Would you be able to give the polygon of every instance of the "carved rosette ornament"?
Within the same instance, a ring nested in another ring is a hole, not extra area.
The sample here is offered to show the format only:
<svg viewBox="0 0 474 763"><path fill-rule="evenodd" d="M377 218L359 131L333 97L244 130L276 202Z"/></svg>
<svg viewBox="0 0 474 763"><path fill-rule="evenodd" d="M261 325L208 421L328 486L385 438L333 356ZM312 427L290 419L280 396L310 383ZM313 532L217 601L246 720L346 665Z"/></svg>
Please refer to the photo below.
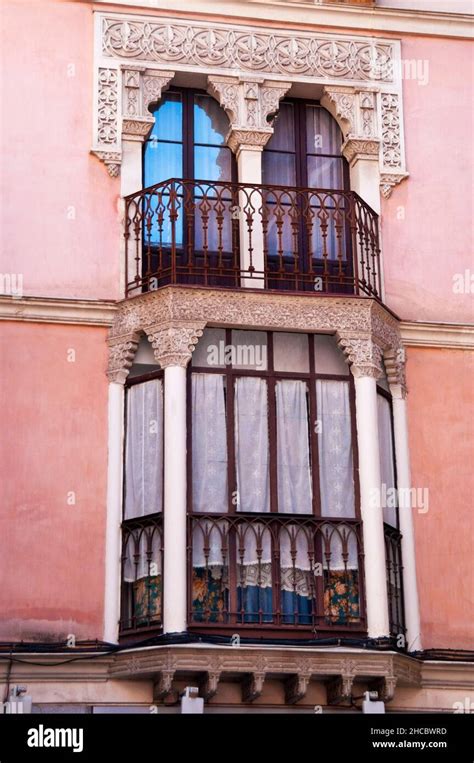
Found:
<svg viewBox="0 0 474 763"><path fill-rule="evenodd" d="M187 367L195 347L202 334L206 323L200 323L173 325L164 326L160 325L151 326L144 329L153 348L154 352L155 358L162 368L173 366Z"/></svg>

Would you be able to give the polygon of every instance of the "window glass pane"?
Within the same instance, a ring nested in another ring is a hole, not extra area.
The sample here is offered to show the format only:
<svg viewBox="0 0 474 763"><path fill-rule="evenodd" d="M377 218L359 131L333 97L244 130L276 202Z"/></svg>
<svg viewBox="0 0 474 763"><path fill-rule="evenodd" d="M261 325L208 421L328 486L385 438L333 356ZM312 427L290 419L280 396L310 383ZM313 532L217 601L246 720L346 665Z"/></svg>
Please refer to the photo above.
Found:
<svg viewBox="0 0 474 763"><path fill-rule="evenodd" d="M127 413L125 471L125 501L124 518L128 519L162 511L163 484L163 396L162 379L157 379L132 386L127 392Z"/></svg>
<svg viewBox="0 0 474 763"><path fill-rule="evenodd" d="M337 155L341 153L342 139L342 133L336 121L324 108L307 104L306 109L306 137L307 153L328 154Z"/></svg>
<svg viewBox="0 0 474 763"><path fill-rule="evenodd" d="M318 156L307 156L308 186L312 188L317 188L337 190L343 189L344 185L343 180L343 160L341 159Z"/></svg>
<svg viewBox="0 0 474 763"><path fill-rule="evenodd" d="M218 374L204 374L194 373L192 377L192 448L193 512L226 512L228 504L227 483L227 450L226 427L226 411L224 377Z"/></svg>
<svg viewBox="0 0 474 763"><path fill-rule="evenodd" d="M345 362L345 356L338 346L334 337L329 335L315 334L314 339L315 365L316 374L335 374L348 376L350 373L349 365Z"/></svg>
<svg viewBox="0 0 474 763"><path fill-rule="evenodd" d="M255 370L267 370L268 366L267 353L267 336L265 332L238 330L232 330L232 345L231 354L233 367L238 369Z"/></svg>
<svg viewBox="0 0 474 763"><path fill-rule="evenodd" d="M286 379L276 382L277 450L278 510L281 513L289 513L308 514L312 513L312 496L310 462L308 398L306 382Z"/></svg>
<svg viewBox="0 0 474 763"><path fill-rule="evenodd" d="M294 105L291 103L281 102L276 117L273 123L274 129L274 133L266 145L266 149L295 152Z"/></svg>
<svg viewBox="0 0 474 763"><path fill-rule="evenodd" d="M262 177L264 184L275 185L296 186L295 154L280 153L268 151L263 153Z"/></svg>
<svg viewBox="0 0 474 763"><path fill-rule="evenodd" d="M275 371L294 372L309 372L308 336L303 334L277 332L273 334L273 344L274 366Z"/></svg>
<svg viewBox="0 0 474 763"><path fill-rule="evenodd" d="M178 143L166 143L147 141L145 149L144 174L144 184L145 188L172 178L181 178L183 175L183 169L182 160L183 152L182 145Z"/></svg>
<svg viewBox="0 0 474 763"><path fill-rule="evenodd" d="M183 108L182 103L181 93L171 92L167 92L163 96L158 106L152 113L155 119L155 123L150 134L156 139L163 139L169 141L182 141Z"/></svg>
<svg viewBox="0 0 474 763"><path fill-rule="evenodd" d="M390 403L383 395L377 395L378 407L378 423L381 481L381 492L384 521L397 528L396 496L394 488L396 487L395 480L394 459L392 425Z"/></svg>
<svg viewBox="0 0 474 763"><path fill-rule="evenodd" d="M192 355L191 362L193 366L202 367L224 367L226 363L226 341L225 339L226 333L224 329L212 328L205 328L202 337L200 338Z"/></svg>
<svg viewBox="0 0 474 763"><path fill-rule="evenodd" d="M235 380L234 414L235 418L235 452L238 500L236 509L243 512L268 512L270 508L269 459L268 414L268 401L267 384L265 380L253 377L240 377Z"/></svg>
<svg viewBox="0 0 474 763"><path fill-rule="evenodd" d="M196 146L194 149L194 175L196 179L231 181L231 153L229 148L218 148L212 147Z"/></svg>
<svg viewBox="0 0 474 763"><path fill-rule="evenodd" d="M349 383L342 381L316 380L317 401L319 464L320 480L321 514L328 517L355 517L351 421L349 397Z"/></svg>
<svg viewBox="0 0 474 763"><path fill-rule="evenodd" d="M204 94L194 95L194 142L215 145L223 145L229 128L229 121L225 112L214 98Z"/></svg>

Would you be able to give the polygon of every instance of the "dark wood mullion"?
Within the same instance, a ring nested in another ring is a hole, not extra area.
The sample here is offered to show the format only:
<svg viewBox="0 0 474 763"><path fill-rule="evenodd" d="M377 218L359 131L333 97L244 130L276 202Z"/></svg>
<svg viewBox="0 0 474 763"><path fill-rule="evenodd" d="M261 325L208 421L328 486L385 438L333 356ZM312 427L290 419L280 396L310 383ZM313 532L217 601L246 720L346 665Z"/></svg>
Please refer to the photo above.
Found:
<svg viewBox="0 0 474 763"><path fill-rule="evenodd" d="M240 499L237 493L237 471L235 441L235 400L234 377L231 364L227 364L224 369L227 390L226 399L227 447L228 508L229 515L236 515L238 507L233 500L235 494ZM237 608L237 588L238 584L236 539L237 535L235 522L229 525L228 542L228 559L229 569L228 573L229 587L229 621L236 624L238 617ZM232 330L228 328L225 331L225 341L227 347L232 343Z"/></svg>
<svg viewBox="0 0 474 763"><path fill-rule="evenodd" d="M309 354L310 370L312 377L310 384L310 415L312 427L311 432L312 458L313 514L318 517L322 517L321 508L320 477L319 470L319 439L315 429L318 413L316 387L317 380L315 370L314 335L308 335L309 347ZM313 626L317 628L319 622L319 618L324 616L324 588L323 549L321 532L313 533L314 564L320 564L323 572L323 575L314 575L316 600L313 604ZM316 607L316 612L314 612L314 607Z"/></svg>
<svg viewBox="0 0 474 763"><path fill-rule="evenodd" d="M277 440L278 434L277 429L275 380L274 369L273 332L267 332L268 368L270 375L267 382L268 416L269 451L270 491L270 513L278 514L278 490L277 457ZM279 539L277 544L274 537L274 525L270 535L271 541L272 594L272 615L278 626L281 621L281 579ZM280 533L277 534L280 539Z"/></svg>

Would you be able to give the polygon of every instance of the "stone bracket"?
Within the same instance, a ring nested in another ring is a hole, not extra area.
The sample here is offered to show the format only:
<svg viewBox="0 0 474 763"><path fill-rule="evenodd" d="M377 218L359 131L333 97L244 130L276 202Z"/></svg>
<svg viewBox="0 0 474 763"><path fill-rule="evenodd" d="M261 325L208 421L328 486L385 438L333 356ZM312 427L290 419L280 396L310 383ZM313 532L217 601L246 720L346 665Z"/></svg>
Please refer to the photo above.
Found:
<svg viewBox="0 0 474 763"><path fill-rule="evenodd" d="M326 685L327 695L327 701L328 705L337 705L350 703L351 699L354 676L353 674L341 674L328 681Z"/></svg>
<svg viewBox="0 0 474 763"><path fill-rule="evenodd" d="M244 676L242 683L242 701L249 704L262 695L263 687L265 677L265 673L261 671L250 673Z"/></svg>
<svg viewBox="0 0 474 763"><path fill-rule="evenodd" d="M199 690L200 696L204 698L205 701L209 701L213 697L216 695L221 674L221 671L209 671L204 674L199 683Z"/></svg>
<svg viewBox="0 0 474 763"><path fill-rule="evenodd" d="M153 700L163 700L171 693L172 689L172 685L175 673L175 669L171 669L167 670L163 670L159 675L158 680L154 683L153 692Z"/></svg>
<svg viewBox="0 0 474 763"><path fill-rule="evenodd" d="M285 681L285 702L288 704L295 704L305 697L310 679L310 675L304 674L294 674Z"/></svg>
<svg viewBox="0 0 474 763"><path fill-rule="evenodd" d="M392 675L390 676L384 676L370 681L368 685L369 691L377 691L379 700L385 702L389 702L394 698L395 690L397 683L397 677Z"/></svg>

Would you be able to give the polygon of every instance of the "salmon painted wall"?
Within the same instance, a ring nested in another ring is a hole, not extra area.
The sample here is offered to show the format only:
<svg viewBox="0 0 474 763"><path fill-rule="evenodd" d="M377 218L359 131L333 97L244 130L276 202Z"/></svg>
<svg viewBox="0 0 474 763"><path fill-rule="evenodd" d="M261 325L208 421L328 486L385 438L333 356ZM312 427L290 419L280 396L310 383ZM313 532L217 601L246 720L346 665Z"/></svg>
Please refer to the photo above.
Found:
<svg viewBox="0 0 474 763"><path fill-rule="evenodd" d="M474 183L472 141L474 133L471 87L473 82L471 64L472 42L459 40L404 37L402 41L402 60L418 62L420 74L428 72L427 85L405 78L403 82L405 134L407 165L410 177L395 188L390 199L382 202L382 225L386 302L402 319L450 322L472 322L474 317L473 305L474 281L471 292L453 294L453 276L469 270L474 278L473 209L473 191Z"/></svg>
<svg viewBox="0 0 474 763"><path fill-rule="evenodd" d="M410 444L413 487L429 488L429 506L426 514L414 510L417 562L417 573L420 596L423 648L461 648L472 649L474 642L474 574L472 564L474 556L474 421L473 413L474 399L474 352L458 350L419 348L409 348L407 370Z"/></svg>
<svg viewBox="0 0 474 763"><path fill-rule="evenodd" d="M101 638L103 633L104 560L107 457L107 402L108 384L105 372L107 358L106 329L93 327L1 322L0 327L2 364L9 371L0 382L2 425L0 460L1 485L0 493L0 639L55 640L71 633L80 638Z"/></svg>
<svg viewBox="0 0 474 763"><path fill-rule="evenodd" d="M120 224L117 209L120 179L111 179L102 163L90 153L92 128L93 30L91 5L61 0L8 0L2 4L3 45L2 109L1 136L4 167L1 180L2 208L0 224L1 273L22 274L24 295L113 299L118 297Z"/></svg>

